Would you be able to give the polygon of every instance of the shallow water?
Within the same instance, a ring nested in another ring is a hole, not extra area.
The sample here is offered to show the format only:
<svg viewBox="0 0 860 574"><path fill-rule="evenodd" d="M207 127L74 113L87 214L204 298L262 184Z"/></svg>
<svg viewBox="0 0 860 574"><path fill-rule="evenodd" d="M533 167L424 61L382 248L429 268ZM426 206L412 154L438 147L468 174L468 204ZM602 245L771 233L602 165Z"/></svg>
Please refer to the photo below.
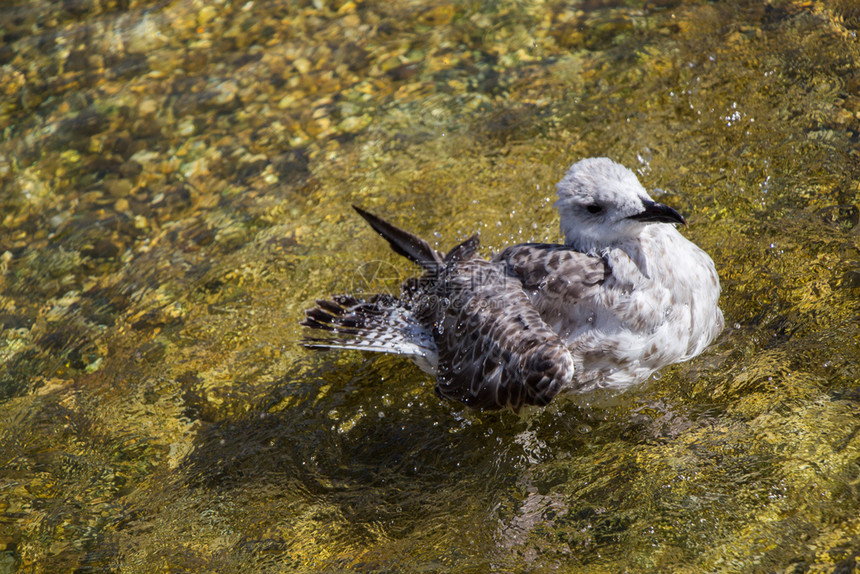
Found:
<svg viewBox="0 0 860 574"><path fill-rule="evenodd" d="M860 206L860 8L851 0L514 2L94 2L9 2L0 9L0 202L0 572L296 571L851 572L860 552L860 329L858 325ZM573 160L607 154L637 171L644 185L689 218L686 234L714 257L722 279L727 329L706 353L621 396L588 395L525 414L474 413L434 397L431 379L397 357L312 353L299 348L301 311L328 292L390 290L415 270L389 250L348 207L357 203L431 239L442 249L479 230L486 255L516 241L558 241L553 186Z"/></svg>

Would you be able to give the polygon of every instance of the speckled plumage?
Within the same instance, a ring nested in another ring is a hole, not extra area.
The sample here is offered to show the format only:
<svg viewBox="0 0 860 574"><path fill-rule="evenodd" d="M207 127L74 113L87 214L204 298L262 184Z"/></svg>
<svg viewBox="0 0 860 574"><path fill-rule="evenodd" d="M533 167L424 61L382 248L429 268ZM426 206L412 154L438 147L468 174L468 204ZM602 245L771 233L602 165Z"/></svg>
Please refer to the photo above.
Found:
<svg viewBox="0 0 860 574"><path fill-rule="evenodd" d="M437 378L436 393L476 408L518 408L526 404L545 405L559 392L583 392L602 387L622 389L641 382L658 368L697 356L720 333L724 322L718 306L719 280L711 258L681 235L670 223L686 223L681 214L652 200L631 171L605 158L592 158L575 163L558 185L558 202L565 244L522 244L509 247L488 261L477 256L478 237L470 238L443 257L421 239L357 208L360 214L403 255L422 265L426 274L404 283L400 297L380 295L365 300L339 295L309 311L305 326L329 331L330 336L305 340L309 347L359 349L404 354Z"/></svg>

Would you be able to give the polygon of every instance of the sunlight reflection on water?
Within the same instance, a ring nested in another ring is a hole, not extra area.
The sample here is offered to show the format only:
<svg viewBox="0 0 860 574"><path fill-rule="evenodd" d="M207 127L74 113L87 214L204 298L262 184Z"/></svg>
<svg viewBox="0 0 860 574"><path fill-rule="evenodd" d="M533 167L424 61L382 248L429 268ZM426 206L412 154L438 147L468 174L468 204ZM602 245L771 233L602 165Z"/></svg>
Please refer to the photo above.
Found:
<svg viewBox="0 0 860 574"><path fill-rule="evenodd" d="M857 11L850 2L589 2L562 6L526 3L285 3L273 1L248 3L48 3L2 7L0 142L0 330L1 571L164 570L284 571L765 570L848 568L859 546L857 395L858 184ZM352 214L352 202L374 209L446 248L478 231L487 254L513 242L558 240L558 223L551 206L555 181L573 160L605 154L637 170L644 183L690 217L685 234L711 253L719 267L729 328L701 358L664 370L639 389L618 396L591 394L524 414L474 413L434 397L431 380L397 357L309 353L297 346L302 311L328 292L393 290L412 270Z"/></svg>

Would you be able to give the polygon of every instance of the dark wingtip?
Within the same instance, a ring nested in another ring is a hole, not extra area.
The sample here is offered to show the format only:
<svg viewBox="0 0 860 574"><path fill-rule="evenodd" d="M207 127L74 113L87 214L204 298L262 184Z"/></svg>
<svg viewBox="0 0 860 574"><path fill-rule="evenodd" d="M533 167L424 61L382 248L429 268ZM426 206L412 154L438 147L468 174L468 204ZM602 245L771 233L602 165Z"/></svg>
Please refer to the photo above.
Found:
<svg viewBox="0 0 860 574"><path fill-rule="evenodd" d="M378 228L378 223L381 222L384 224L385 222L375 215L369 212L354 204L352 204L352 208L366 221L378 232L382 235Z"/></svg>
<svg viewBox="0 0 860 574"><path fill-rule="evenodd" d="M402 229L367 211L353 204L353 209L380 235L386 240L394 251L420 265L431 272L441 264L441 258L430 246L427 242L415 235Z"/></svg>
<svg viewBox="0 0 860 574"><path fill-rule="evenodd" d="M480 246L480 240L478 235L474 234L447 253L444 259L446 263L456 261L460 261L468 258L475 254Z"/></svg>
<svg viewBox="0 0 860 574"><path fill-rule="evenodd" d="M373 216L366 211L354 204L352 204L352 208L360 215L365 218L367 218L367 216Z"/></svg>

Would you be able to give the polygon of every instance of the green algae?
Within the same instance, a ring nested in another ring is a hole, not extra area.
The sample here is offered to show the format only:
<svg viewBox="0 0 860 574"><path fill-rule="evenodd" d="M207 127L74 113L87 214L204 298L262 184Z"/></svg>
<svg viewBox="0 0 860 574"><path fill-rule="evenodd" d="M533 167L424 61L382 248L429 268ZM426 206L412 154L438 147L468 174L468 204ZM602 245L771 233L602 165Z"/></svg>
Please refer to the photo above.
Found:
<svg viewBox="0 0 860 574"><path fill-rule="evenodd" d="M860 131L858 11L850 1L670 2L481 2L16 3L3 8L0 84L0 271L0 568L27 572L104 571L678 571L825 572L855 568L860 542L858 411L858 135ZM393 288L413 270L351 214L352 202L380 212L446 248L478 230L487 254L517 240L558 240L552 187L572 160L607 154L631 167L692 222L685 233L713 255L721 274L728 329L705 354L620 397L585 396L518 417L502 413L471 413L434 397L431 380L397 357L310 353L299 347L301 311L328 292Z"/></svg>

